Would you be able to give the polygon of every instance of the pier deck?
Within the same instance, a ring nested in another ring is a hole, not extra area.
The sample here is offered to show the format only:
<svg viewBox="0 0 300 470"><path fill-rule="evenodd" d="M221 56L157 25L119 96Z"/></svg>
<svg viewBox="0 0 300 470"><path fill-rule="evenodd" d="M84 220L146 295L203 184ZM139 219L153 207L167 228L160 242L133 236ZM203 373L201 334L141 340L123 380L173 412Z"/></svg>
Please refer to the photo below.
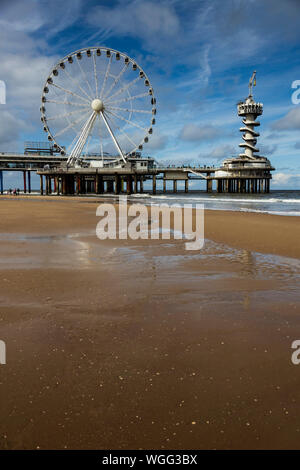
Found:
<svg viewBox="0 0 300 470"><path fill-rule="evenodd" d="M213 181L217 192L237 192L246 193L269 192L272 168L266 169L239 167L235 168L233 174L218 176L222 168L211 166L200 166L196 167L190 166L156 166L152 168L136 169L132 163L126 165L122 168L104 167L105 168L93 167L84 168L66 167L67 156L7 153L0 153L0 194L4 192L3 177L5 171L19 171L23 172L24 192L31 192L31 172L35 172L40 175L40 194L49 194L53 193L65 195L72 194L83 194L92 193L101 194L107 192L118 194L122 192L131 193L143 193L143 183L148 180L152 180L152 191L155 195L157 188L157 181L163 180L161 191L167 192L167 181L173 181L173 192L177 193L177 181L185 181L184 191L188 193L190 180L201 179L206 181L206 192L213 192Z"/></svg>

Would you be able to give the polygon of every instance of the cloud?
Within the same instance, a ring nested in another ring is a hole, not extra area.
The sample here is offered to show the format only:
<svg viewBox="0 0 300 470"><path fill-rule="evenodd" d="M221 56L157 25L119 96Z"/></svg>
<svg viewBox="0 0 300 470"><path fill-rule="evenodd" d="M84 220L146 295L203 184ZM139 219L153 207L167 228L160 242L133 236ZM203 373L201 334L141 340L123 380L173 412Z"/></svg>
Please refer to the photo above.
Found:
<svg viewBox="0 0 300 470"><path fill-rule="evenodd" d="M2 109L0 116L0 135L1 151L15 150L16 146L16 142L20 137L20 133L26 129L26 125L23 120L20 119L10 112Z"/></svg>
<svg viewBox="0 0 300 470"><path fill-rule="evenodd" d="M278 147L276 144L270 145L260 144L258 141L258 144L257 144L260 151L260 154L265 156L269 156L275 153Z"/></svg>
<svg viewBox="0 0 300 470"><path fill-rule="evenodd" d="M300 128L300 107L296 107L292 109L284 116L284 117L276 121L272 124L271 128L278 131L295 130L299 130Z"/></svg>
<svg viewBox="0 0 300 470"><path fill-rule="evenodd" d="M216 147L207 154L206 157L208 159L218 159L216 160L228 158L235 154L236 153L236 149L231 145L227 144L223 144ZM201 158L203 157L200 154Z"/></svg>
<svg viewBox="0 0 300 470"><path fill-rule="evenodd" d="M215 139L221 134L220 130L210 125L202 126L197 125L193 123L188 123L190 124L185 124L180 132L179 137L181 140L191 142L210 141Z"/></svg>
<svg viewBox="0 0 300 470"><path fill-rule="evenodd" d="M25 3L24 0L17 0L13 1L7 1L1 2L1 10L0 27L17 31L27 32L27 33L36 31L44 24L44 20L41 13L37 0L27 0Z"/></svg>
<svg viewBox="0 0 300 470"><path fill-rule="evenodd" d="M43 28L43 34L47 36L53 35L67 28L75 22L78 18L82 4L82 0L64 0L62 3L61 0L51 0L51 2L46 2L38 0L1 0L1 11L0 26L8 31L14 30L18 32L33 33Z"/></svg>
<svg viewBox="0 0 300 470"><path fill-rule="evenodd" d="M283 189L300 188L300 174L295 174L279 173L275 173L273 176L272 180L272 184Z"/></svg>
<svg viewBox="0 0 300 470"><path fill-rule="evenodd" d="M157 39L159 39L160 46L164 47L163 37L169 39L178 35L180 27L180 23L172 4L164 2L144 1L135 0L130 2L118 2L118 4L110 7L98 5L91 9L86 18L89 24L98 28L101 35L107 38L114 35L138 37L144 42L151 44L157 44Z"/></svg>
<svg viewBox="0 0 300 470"><path fill-rule="evenodd" d="M165 148L167 144L168 140L168 136L160 133L160 132L155 130L155 132L151 135L147 144L145 144L145 151L147 152L148 149L155 150L161 150Z"/></svg>

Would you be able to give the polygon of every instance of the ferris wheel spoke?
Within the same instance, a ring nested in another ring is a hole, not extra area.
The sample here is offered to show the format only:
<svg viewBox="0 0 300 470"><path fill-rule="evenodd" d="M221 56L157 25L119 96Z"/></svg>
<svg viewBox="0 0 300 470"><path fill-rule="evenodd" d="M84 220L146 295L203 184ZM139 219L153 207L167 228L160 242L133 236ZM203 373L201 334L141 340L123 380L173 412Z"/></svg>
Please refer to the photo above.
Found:
<svg viewBox="0 0 300 470"><path fill-rule="evenodd" d="M72 82L73 84L74 82L75 86L79 86L78 87L85 96L90 100L93 98L89 95L87 93L81 86L78 81L73 78L65 68L63 69L65 73Z"/></svg>
<svg viewBox="0 0 300 470"><path fill-rule="evenodd" d="M96 91L96 98L98 98L98 87L97 72L95 56L95 51L93 51L93 56L94 72L95 83Z"/></svg>
<svg viewBox="0 0 300 470"><path fill-rule="evenodd" d="M147 114L152 114L152 111L140 110L136 109L124 108L108 106L107 109L110 110L110 109L115 110L130 112L142 113Z"/></svg>
<svg viewBox="0 0 300 470"><path fill-rule="evenodd" d="M100 99L102 99L103 93L104 92L107 80L110 71L112 59L112 55L110 55L110 56L106 70L104 80L101 88L100 95Z"/></svg>
<svg viewBox="0 0 300 470"><path fill-rule="evenodd" d="M138 81L140 80L140 78L139 76L121 88L119 90L109 97L108 98L107 102L110 102L112 98L117 96L126 91Z"/></svg>
<svg viewBox="0 0 300 470"><path fill-rule="evenodd" d="M103 97L103 100L107 99L106 98L113 89L117 84L120 80L125 72L128 68L129 62L125 64L123 68L119 74L115 79L110 87L106 93Z"/></svg>
<svg viewBox="0 0 300 470"><path fill-rule="evenodd" d="M79 68L83 77L87 84L91 93L91 96L93 96L93 91L89 82L87 78L87 76L83 69L82 68L82 67L79 60L76 55L76 60ZM89 97L91 98L90 95Z"/></svg>
<svg viewBox="0 0 300 470"><path fill-rule="evenodd" d="M86 155L88 154L88 150L90 142L92 135L90 130L90 133L87 140L86 145L85 153Z"/></svg>
<svg viewBox="0 0 300 470"><path fill-rule="evenodd" d="M133 96L131 96L117 100L110 101L110 100L106 102L110 105L111 104L117 104L125 102L144 97L149 96L149 93L147 92L146 92Z"/></svg>
<svg viewBox="0 0 300 470"><path fill-rule="evenodd" d="M89 135L93 127L97 115L94 111L89 117L85 124L79 137L68 159L67 164L68 165L72 164L70 163L75 163L79 158L85 145Z"/></svg>
<svg viewBox="0 0 300 470"><path fill-rule="evenodd" d="M47 103L52 103L65 105L83 107L88 107L88 105L86 104L79 103L75 102L65 101L51 100L47 99L46 102Z"/></svg>
<svg viewBox="0 0 300 470"><path fill-rule="evenodd" d="M63 91L64 92L73 96L75 96L80 99L87 102L88 103L90 103L91 102L81 96L71 91L64 88L59 85L52 83L51 85Z"/></svg>
<svg viewBox="0 0 300 470"><path fill-rule="evenodd" d="M99 130L100 146L100 150L102 159L102 163L103 163L104 157L103 149L102 134L101 130L102 122L100 115L98 113L99 123Z"/></svg>
<svg viewBox="0 0 300 470"><path fill-rule="evenodd" d="M115 126L128 140L134 147L135 148L139 147L137 146L139 145L135 143L125 131L116 124L114 119L110 116L107 116L107 119L115 125Z"/></svg>
<svg viewBox="0 0 300 470"><path fill-rule="evenodd" d="M111 135L113 141L121 157L126 164L126 160L119 144L116 138L113 133L111 128L106 118L106 117L102 111L101 114L101 115L104 122L110 135Z"/></svg>
<svg viewBox="0 0 300 470"><path fill-rule="evenodd" d="M73 146L79 137L82 131L81 127L75 136L72 141L69 145L67 149L68 151L67 153L72 150Z"/></svg>
<svg viewBox="0 0 300 470"><path fill-rule="evenodd" d="M81 117L76 120L71 122L71 123L56 134L52 137L56 138L64 133L72 127L77 124L81 122L86 116L86 115L90 113L90 111L86 111Z"/></svg>
<svg viewBox="0 0 300 470"><path fill-rule="evenodd" d="M50 121L58 119L64 118L77 113L82 112L82 110L78 110L77 108L77 110L69 112L64 114L58 115L52 117L48 117L47 116L46 121ZM88 105L87 108L89 108Z"/></svg>
<svg viewBox="0 0 300 470"><path fill-rule="evenodd" d="M148 129L146 128L144 128L138 124L135 123L111 111L107 111L107 113L111 114L117 118L128 123L128 124L132 126L140 129L146 132L148 132Z"/></svg>

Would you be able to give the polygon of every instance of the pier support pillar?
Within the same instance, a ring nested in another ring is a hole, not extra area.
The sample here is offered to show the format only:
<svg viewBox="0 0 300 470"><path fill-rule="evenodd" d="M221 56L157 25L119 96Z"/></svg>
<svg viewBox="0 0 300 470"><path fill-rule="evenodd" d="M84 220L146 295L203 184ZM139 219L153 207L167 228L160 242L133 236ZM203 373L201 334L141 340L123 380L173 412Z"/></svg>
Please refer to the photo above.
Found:
<svg viewBox="0 0 300 470"><path fill-rule="evenodd" d="M43 177L44 176L40 175L40 195L43 195L44 192L43 187Z"/></svg>
<svg viewBox="0 0 300 470"><path fill-rule="evenodd" d="M117 174L115 174L115 183L114 190L115 194L119 194L120 192L121 187L120 182L120 176Z"/></svg>
<svg viewBox="0 0 300 470"><path fill-rule="evenodd" d="M80 192L81 194L85 194L86 192L86 183L85 178L86 177L82 176L80 178Z"/></svg>
<svg viewBox="0 0 300 470"><path fill-rule="evenodd" d="M113 180L108 180L107 183L107 192L109 193L113 193L114 191L114 187Z"/></svg>
<svg viewBox="0 0 300 470"><path fill-rule="evenodd" d="M212 181L211 179L207 179L207 184L206 191L209 193L213 192L212 191Z"/></svg>
<svg viewBox="0 0 300 470"><path fill-rule="evenodd" d="M102 194L104 192L103 177L103 176L98 174L96 175L95 184L95 190L96 194Z"/></svg>
<svg viewBox="0 0 300 470"><path fill-rule="evenodd" d="M59 183L60 185L59 181L59 177L57 177L59 176L55 177L55 184L56 194L58 195L60 194Z"/></svg>
<svg viewBox="0 0 300 470"><path fill-rule="evenodd" d="M143 176L141 176L140 179L140 193L143 193Z"/></svg>
<svg viewBox="0 0 300 470"><path fill-rule="evenodd" d="M156 194L156 175L153 175L153 182L152 180L153 184L153 192L152 190L153 194Z"/></svg>
<svg viewBox="0 0 300 470"><path fill-rule="evenodd" d="M80 176L78 175L75 176L76 188L76 195L79 195L80 193Z"/></svg>
<svg viewBox="0 0 300 470"><path fill-rule="evenodd" d="M100 194L103 194L104 192L104 184L103 177L102 175L98 175L98 189Z"/></svg>
<svg viewBox="0 0 300 470"><path fill-rule="evenodd" d="M260 179L260 193L263 193L263 187L264 187L263 183L263 179Z"/></svg>
<svg viewBox="0 0 300 470"><path fill-rule="evenodd" d="M138 183L137 174L134 174L134 193L136 194L138 191Z"/></svg>
<svg viewBox="0 0 300 470"><path fill-rule="evenodd" d="M166 180L164 177L163 182L163 193L166 193Z"/></svg>
<svg viewBox="0 0 300 470"><path fill-rule="evenodd" d="M28 177L28 193L31 193L31 173L29 170L27 175Z"/></svg>
<svg viewBox="0 0 300 470"><path fill-rule="evenodd" d="M185 193L188 193L189 185L189 181L187 178L185 181Z"/></svg>
<svg viewBox="0 0 300 470"><path fill-rule="evenodd" d="M61 178L62 191L62 195L66 195L67 191L66 186L66 175L62 175ZM47 183L46 186L47 188Z"/></svg>
<svg viewBox="0 0 300 470"><path fill-rule="evenodd" d="M3 170L0 170L0 191L2 195L3 193L3 189L4 191L3 184Z"/></svg>
<svg viewBox="0 0 300 470"><path fill-rule="evenodd" d="M26 170L24 170L23 173L23 177L24 189L24 193L28 192L27 191L26 186Z"/></svg>
<svg viewBox="0 0 300 470"><path fill-rule="evenodd" d="M217 181L217 192L220 193L222 192L222 181L223 180L219 179Z"/></svg>
<svg viewBox="0 0 300 470"><path fill-rule="evenodd" d="M173 193L176 193L177 191L177 180L174 179L173 182Z"/></svg>
<svg viewBox="0 0 300 470"><path fill-rule="evenodd" d="M127 176L127 181L126 186L127 194L132 194L132 176L130 175Z"/></svg>

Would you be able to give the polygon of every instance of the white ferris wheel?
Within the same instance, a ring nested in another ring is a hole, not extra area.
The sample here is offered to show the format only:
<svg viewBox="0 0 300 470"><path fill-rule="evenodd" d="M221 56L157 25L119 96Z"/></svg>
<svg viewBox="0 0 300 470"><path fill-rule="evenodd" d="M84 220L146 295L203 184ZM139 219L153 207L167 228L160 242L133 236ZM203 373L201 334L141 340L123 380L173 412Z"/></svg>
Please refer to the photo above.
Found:
<svg viewBox="0 0 300 470"><path fill-rule="evenodd" d="M57 151L68 155L68 165L74 165L79 162L89 153L102 157L102 162L105 155L117 155L117 159L122 159L125 163L128 156L134 155L136 151L141 151L152 133L155 122L156 108L156 100L149 79L143 70L134 60L123 53L103 47L93 47L82 49L72 53L60 60L53 68L45 83L42 94L41 119L49 140ZM60 142L64 141L64 147Z"/></svg>

